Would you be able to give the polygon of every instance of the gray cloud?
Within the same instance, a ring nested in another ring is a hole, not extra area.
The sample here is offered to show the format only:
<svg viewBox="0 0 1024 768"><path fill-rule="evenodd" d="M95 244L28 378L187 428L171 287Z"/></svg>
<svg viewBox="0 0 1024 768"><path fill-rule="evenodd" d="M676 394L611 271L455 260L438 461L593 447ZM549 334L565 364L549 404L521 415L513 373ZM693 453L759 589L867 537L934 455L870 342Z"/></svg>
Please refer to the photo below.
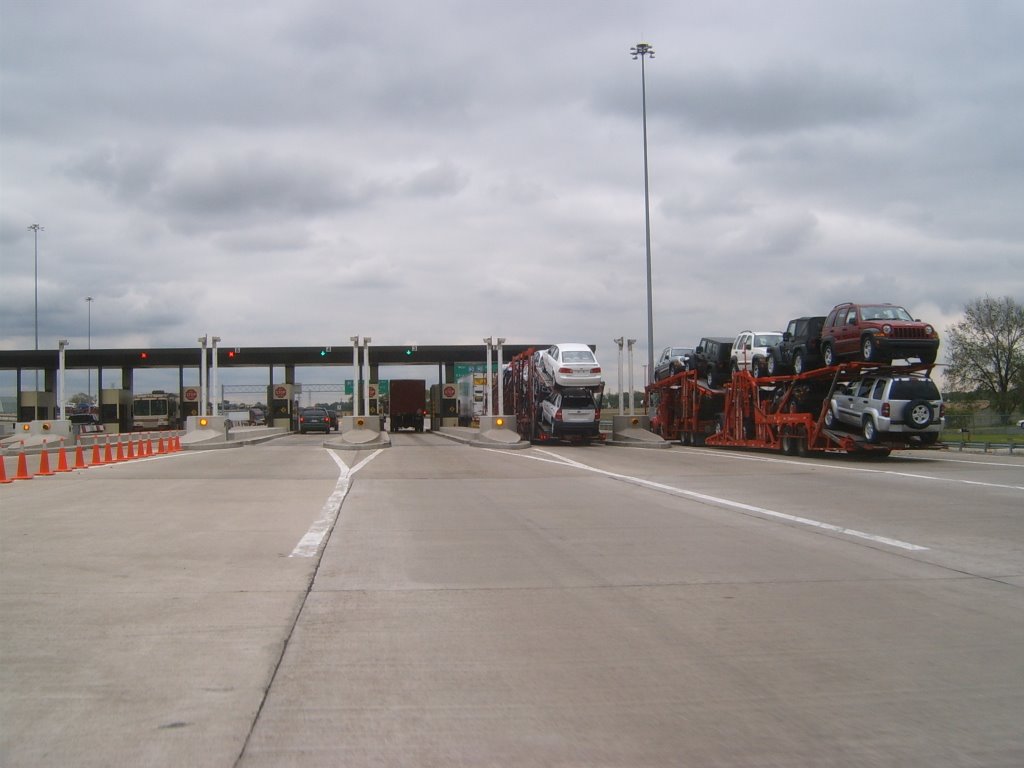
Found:
<svg viewBox="0 0 1024 768"><path fill-rule="evenodd" d="M1024 222L1017 211L1024 196L1024 65L1017 51L1024 23L1018 4L859 3L828 7L816 2L685 4L651 1L496 4L451 0L428 4L339 2L173 4L59 1L5 4L0 37L0 149L5 174L0 216L0 346L31 347L33 327L32 221L47 227L40 237L40 338L53 347L57 337L82 335L85 295L93 295L93 339L100 347L142 342L180 346L207 330L240 345L325 343L358 332L387 343L469 343L496 332L514 341L579 340L596 343L609 369L613 336L645 336L646 305L640 70L628 48L648 35L658 57L646 63L656 346L691 342L703 334L779 325L849 298L892 300L946 328L965 301L982 294L1024 296Z"/></svg>

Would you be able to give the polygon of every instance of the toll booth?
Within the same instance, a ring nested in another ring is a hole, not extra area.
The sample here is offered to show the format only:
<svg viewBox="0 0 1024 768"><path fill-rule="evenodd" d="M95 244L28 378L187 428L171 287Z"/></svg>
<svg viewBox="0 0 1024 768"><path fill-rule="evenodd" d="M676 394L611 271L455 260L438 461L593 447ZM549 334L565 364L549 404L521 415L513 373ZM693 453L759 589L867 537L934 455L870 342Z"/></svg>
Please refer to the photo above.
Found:
<svg viewBox="0 0 1024 768"><path fill-rule="evenodd" d="M21 393L21 400L17 418L21 422L30 422L34 420L48 420L56 418L56 398L54 392L40 391L26 391Z"/></svg>
<svg viewBox="0 0 1024 768"><path fill-rule="evenodd" d="M107 433L113 433L130 432L132 427L132 407L133 397L130 389L102 389L100 393L100 420Z"/></svg>
<svg viewBox="0 0 1024 768"><path fill-rule="evenodd" d="M435 429L444 426L458 426L458 405L456 384L450 383L432 385L430 389L431 421L431 428Z"/></svg>
<svg viewBox="0 0 1024 768"><path fill-rule="evenodd" d="M181 420L183 424L189 417L198 416L201 396L200 387L191 386L183 387L181 402Z"/></svg>
<svg viewBox="0 0 1024 768"><path fill-rule="evenodd" d="M270 409L267 418L268 426L291 429L295 405L295 399L298 394L296 384L273 384L268 387L267 394L267 401Z"/></svg>

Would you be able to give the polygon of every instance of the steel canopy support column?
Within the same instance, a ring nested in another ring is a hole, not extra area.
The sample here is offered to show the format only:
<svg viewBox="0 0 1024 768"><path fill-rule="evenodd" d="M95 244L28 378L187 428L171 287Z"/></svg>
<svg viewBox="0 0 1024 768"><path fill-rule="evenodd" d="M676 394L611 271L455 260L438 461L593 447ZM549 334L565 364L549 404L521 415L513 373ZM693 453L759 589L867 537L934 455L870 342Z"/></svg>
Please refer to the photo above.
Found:
<svg viewBox="0 0 1024 768"><path fill-rule="evenodd" d="M637 339L628 339L627 341L629 366L628 367L629 406L629 413L631 416L635 414L634 405L634 385L633 372L634 366L633 349Z"/></svg>
<svg viewBox="0 0 1024 768"><path fill-rule="evenodd" d="M359 404L360 396L360 388L361 370L359 352L360 341L358 335L350 337L352 344L353 376L353 417L358 417L360 414Z"/></svg>
<svg viewBox="0 0 1024 768"><path fill-rule="evenodd" d="M494 343L493 337L488 337L483 339L486 346L486 369L485 373L486 379L486 408L488 416L494 415L492 392L492 350Z"/></svg>
<svg viewBox="0 0 1024 768"><path fill-rule="evenodd" d="M204 333L204 336L197 339L201 346L200 375L200 393L199 416L206 416L208 394L207 389L207 353L208 335Z"/></svg>
<svg viewBox="0 0 1024 768"><path fill-rule="evenodd" d="M211 387L212 415L217 416L220 412L220 400L222 399L219 387L217 345L222 339L216 335L211 338L212 344L212 376Z"/></svg>
<svg viewBox="0 0 1024 768"><path fill-rule="evenodd" d="M503 346L506 340L505 338L499 338L496 340L497 346L497 374L498 378L497 382L498 396L498 411L497 415L504 416L504 399L503 354Z"/></svg>
<svg viewBox="0 0 1024 768"><path fill-rule="evenodd" d="M619 337L612 340L618 346L618 374L617 378L618 384L618 415L624 415L623 364L623 355L624 337Z"/></svg>
<svg viewBox="0 0 1024 768"><path fill-rule="evenodd" d="M370 337L364 337L363 339L365 378L364 395L365 415L370 416L370 389L369 385L370 371L369 346L372 340Z"/></svg>

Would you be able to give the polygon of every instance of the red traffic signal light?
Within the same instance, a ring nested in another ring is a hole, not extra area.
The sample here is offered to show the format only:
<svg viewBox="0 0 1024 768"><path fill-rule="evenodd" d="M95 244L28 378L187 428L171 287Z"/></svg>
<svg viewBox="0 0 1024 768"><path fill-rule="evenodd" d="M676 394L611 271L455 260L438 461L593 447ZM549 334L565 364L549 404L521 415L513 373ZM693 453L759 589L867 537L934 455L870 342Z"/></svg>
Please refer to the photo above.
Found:
<svg viewBox="0 0 1024 768"><path fill-rule="evenodd" d="M144 351L140 353L140 358L143 359L148 359L148 352L147 352Z"/></svg>

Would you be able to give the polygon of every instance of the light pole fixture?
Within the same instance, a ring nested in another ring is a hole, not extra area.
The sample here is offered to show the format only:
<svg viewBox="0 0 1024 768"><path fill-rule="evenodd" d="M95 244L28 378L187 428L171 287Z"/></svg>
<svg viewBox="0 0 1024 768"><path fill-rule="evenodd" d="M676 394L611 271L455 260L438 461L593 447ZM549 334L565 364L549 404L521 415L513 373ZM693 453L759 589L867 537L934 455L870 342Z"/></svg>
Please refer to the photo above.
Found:
<svg viewBox="0 0 1024 768"><path fill-rule="evenodd" d="M644 165L645 228L646 244L647 295L648 375L653 375L654 366L653 351L653 317L650 219L648 157L646 103L645 62L646 57L654 58L655 53L653 47L649 43L639 42L629 51L635 61L638 57L641 62L642 86L643 153ZM648 380L645 385L652 382Z"/></svg>
<svg viewBox="0 0 1024 768"><path fill-rule="evenodd" d="M88 312L87 333L87 349L91 350L91 305L94 300L93 296L88 296L84 298L87 303ZM91 365L88 369L88 383L87 394L91 402ZM90 401L90 408L92 404Z"/></svg>

